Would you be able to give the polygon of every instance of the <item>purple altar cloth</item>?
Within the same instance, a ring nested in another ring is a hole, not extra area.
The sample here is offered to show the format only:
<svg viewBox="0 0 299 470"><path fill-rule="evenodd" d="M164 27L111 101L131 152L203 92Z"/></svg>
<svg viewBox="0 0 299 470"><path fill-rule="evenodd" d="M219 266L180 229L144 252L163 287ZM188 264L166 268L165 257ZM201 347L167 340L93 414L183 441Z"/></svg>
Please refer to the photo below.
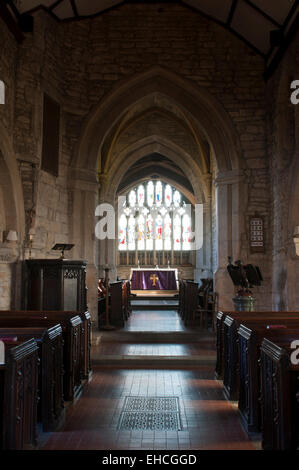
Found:
<svg viewBox="0 0 299 470"><path fill-rule="evenodd" d="M167 270L162 271L156 270L145 270L147 271L140 270L136 270L132 272L131 287L132 290L177 290L177 287L175 275L175 271L171 270L167 271Z"/></svg>

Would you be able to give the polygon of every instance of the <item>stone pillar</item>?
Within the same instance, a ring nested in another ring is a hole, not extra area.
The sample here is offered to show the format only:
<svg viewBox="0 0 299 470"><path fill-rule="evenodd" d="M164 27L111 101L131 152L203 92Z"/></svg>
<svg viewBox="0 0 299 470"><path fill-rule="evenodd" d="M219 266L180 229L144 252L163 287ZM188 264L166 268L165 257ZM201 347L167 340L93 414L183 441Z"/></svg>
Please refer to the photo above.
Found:
<svg viewBox="0 0 299 470"><path fill-rule="evenodd" d="M228 256L231 256L234 261L240 257L241 243L241 216L242 212L241 208L240 199L242 176L240 172L234 170L217 175L215 182L216 190L216 210L217 228L216 232L217 242L217 269L214 275L215 290L219 295L219 310L228 310L233 308L233 304L232 299L234 295L234 287L227 271Z"/></svg>
<svg viewBox="0 0 299 470"><path fill-rule="evenodd" d="M0 249L0 310L10 310L15 309L19 306L20 294L19 296L20 288L20 277L21 273L19 269L20 263L18 263L18 252L17 246L13 248L4 245L8 244L4 244Z"/></svg>
<svg viewBox="0 0 299 470"><path fill-rule="evenodd" d="M97 246L95 236L95 228L96 222L95 211L98 199L98 186L95 173L83 170L73 172L69 187L71 193L72 207L70 211L70 231L69 242L75 244L75 248L70 252L73 259L87 260L86 281L88 290L87 301L88 307L93 320L96 321L97 317L98 301L97 287L98 283L98 272L96 256L96 252Z"/></svg>
<svg viewBox="0 0 299 470"><path fill-rule="evenodd" d="M211 266L212 244L212 237L211 214L211 197L209 197L209 201L203 204L203 245L201 249L196 251L196 266L194 276L195 281L199 282L201 278L211 278L213 275Z"/></svg>

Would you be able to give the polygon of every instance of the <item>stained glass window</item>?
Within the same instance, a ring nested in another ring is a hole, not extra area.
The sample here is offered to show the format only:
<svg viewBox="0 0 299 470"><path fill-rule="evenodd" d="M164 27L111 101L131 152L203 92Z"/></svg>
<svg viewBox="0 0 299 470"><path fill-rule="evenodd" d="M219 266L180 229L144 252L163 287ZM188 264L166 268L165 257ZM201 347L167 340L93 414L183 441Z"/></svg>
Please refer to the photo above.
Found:
<svg viewBox="0 0 299 470"><path fill-rule="evenodd" d="M118 229L119 235L119 251L135 251L138 260L138 251L153 252L160 252L160 259L171 260L171 251L177 252L182 250L186 251L191 250L191 214L187 209L186 203L180 192L169 184L162 183L161 181L150 181L141 184L135 188L129 191L125 198L125 202L120 209ZM150 253L148 259L154 259ZM131 253L127 260L132 258ZM168 254L163 255L162 251Z"/></svg>

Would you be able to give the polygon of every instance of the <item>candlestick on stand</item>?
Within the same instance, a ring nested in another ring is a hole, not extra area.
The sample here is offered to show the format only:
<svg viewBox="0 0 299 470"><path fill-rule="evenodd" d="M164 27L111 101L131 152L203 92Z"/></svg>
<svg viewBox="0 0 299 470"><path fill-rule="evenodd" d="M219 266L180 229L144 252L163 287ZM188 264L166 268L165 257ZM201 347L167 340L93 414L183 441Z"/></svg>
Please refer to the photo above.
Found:
<svg viewBox="0 0 299 470"><path fill-rule="evenodd" d="M107 263L106 263L104 271L105 271L105 278L106 298L106 305L105 318L106 324L101 328L104 330L113 330L116 328L110 324L109 313L109 267Z"/></svg>

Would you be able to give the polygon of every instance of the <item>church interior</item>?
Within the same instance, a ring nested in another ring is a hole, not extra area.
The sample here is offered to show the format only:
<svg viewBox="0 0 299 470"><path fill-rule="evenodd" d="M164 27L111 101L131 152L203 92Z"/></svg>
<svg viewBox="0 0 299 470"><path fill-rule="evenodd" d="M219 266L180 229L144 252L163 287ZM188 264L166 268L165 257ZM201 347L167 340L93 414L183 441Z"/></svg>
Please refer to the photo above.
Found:
<svg viewBox="0 0 299 470"><path fill-rule="evenodd" d="M175 451L210 450L299 450L299 0L0 0L0 450L160 450Z"/></svg>

